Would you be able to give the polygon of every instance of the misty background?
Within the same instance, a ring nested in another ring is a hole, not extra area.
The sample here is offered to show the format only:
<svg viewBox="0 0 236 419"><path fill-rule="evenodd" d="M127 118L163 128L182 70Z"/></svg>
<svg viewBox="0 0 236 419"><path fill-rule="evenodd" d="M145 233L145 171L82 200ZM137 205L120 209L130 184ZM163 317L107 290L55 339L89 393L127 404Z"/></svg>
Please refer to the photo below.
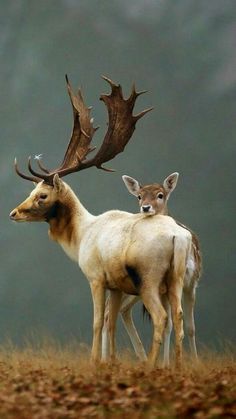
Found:
<svg viewBox="0 0 236 419"><path fill-rule="evenodd" d="M111 174L93 168L67 177L67 181L90 212L97 214L110 209L121 209L137 213L138 205L135 198L129 195L121 179L123 173L132 176L144 183L159 182L175 170L180 173L179 183L169 202L170 211L177 219L191 227L199 235L203 256L204 270L197 294L196 321L198 343L219 347L221 341L235 341L235 284L236 278L235 241L236 61L236 0L128 0L103 1L89 0L53 0L49 1L1 0L1 30L0 43L1 65L1 103L0 122L1 130L0 223L1 235L0 270L0 344L9 339L16 345L22 345L27 337L48 334L63 344L71 341L91 343L92 329L92 304L88 282L76 264L70 261L59 246L47 238L47 223L15 224L8 219L9 212L29 194L33 186L16 175L13 168L13 159L17 156L20 168L26 172L28 156L42 153L46 165L52 168L60 163L69 140L72 126L72 113L64 78L66 72L74 88L82 87L87 105L92 105L95 125L101 125L94 138L94 144L100 145L106 129L107 116L104 104L99 99L100 93L109 93L109 86L99 76L105 75L122 84L126 97L134 81L138 90L149 90L137 101L136 112L153 105L154 110L139 121L133 136L126 149L108 164L117 171ZM135 322L145 344L149 343L151 328L143 321L140 303L135 309ZM120 345L126 346L130 343L120 323L118 330Z"/></svg>

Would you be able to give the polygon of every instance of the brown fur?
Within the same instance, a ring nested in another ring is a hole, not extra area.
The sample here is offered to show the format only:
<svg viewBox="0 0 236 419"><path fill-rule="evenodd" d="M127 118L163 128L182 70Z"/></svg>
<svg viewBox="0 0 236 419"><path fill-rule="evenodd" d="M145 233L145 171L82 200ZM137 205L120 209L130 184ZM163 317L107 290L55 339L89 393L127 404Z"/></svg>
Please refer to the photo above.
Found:
<svg viewBox="0 0 236 419"><path fill-rule="evenodd" d="M194 256L195 262L195 275L196 279L200 279L200 278L202 271L202 257L200 247L200 243L198 238L196 234L188 227L176 220L175 220L178 225L184 228L190 232L192 237L192 248Z"/></svg>
<svg viewBox="0 0 236 419"><path fill-rule="evenodd" d="M139 191L139 205L140 207L144 205L152 204L154 209L155 208L157 207L156 198L158 193L163 193L164 198L163 199L165 203L160 211L159 207L158 210L158 214L168 215L167 214L168 212L166 206L167 194L163 186L159 184L155 183L154 184L142 186Z"/></svg>
<svg viewBox="0 0 236 419"><path fill-rule="evenodd" d="M69 243L73 242L74 230L73 215L74 209L67 203L62 203L57 201L50 210L46 220L49 224L50 228L50 236L53 240L58 241L63 241Z"/></svg>

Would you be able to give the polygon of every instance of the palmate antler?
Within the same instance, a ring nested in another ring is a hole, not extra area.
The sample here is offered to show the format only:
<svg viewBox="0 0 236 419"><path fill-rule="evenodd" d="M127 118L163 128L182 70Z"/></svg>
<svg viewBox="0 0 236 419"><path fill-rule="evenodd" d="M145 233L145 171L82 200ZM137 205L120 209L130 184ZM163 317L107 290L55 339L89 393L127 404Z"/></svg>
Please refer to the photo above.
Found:
<svg viewBox="0 0 236 419"><path fill-rule="evenodd" d="M73 110L74 122L72 134L62 163L58 168L51 171L44 167L42 163L38 160L38 164L41 170L40 174L32 168L30 157L28 161L28 169L33 176L23 174L19 170L15 159L15 169L18 175L25 179L37 182L43 180L48 184L52 184L54 175L57 174L61 177L93 166L108 171L114 171L103 166L104 163L112 159L123 150L130 139L134 131L136 123L139 119L153 108L149 108L136 115L132 114L135 103L138 96L145 92L136 92L134 85L129 99L124 99L121 86L116 84L106 77L102 78L107 81L111 87L111 93L108 95L101 95L100 99L104 102L107 108L109 119L108 128L101 146L97 153L91 159L87 159L88 154L96 148L91 146L91 142L94 134L97 129L93 127L93 120L90 115L91 109L86 106L80 89L76 95L73 92L67 76L66 77L67 86Z"/></svg>

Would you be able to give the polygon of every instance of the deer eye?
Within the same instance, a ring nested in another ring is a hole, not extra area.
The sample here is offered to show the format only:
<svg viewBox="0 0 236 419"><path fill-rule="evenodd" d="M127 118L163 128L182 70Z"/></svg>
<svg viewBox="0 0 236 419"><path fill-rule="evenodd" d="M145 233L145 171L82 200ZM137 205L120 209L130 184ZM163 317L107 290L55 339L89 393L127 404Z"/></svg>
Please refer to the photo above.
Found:
<svg viewBox="0 0 236 419"><path fill-rule="evenodd" d="M46 194L40 194L40 199L44 199L43 200L47 198L48 195Z"/></svg>
<svg viewBox="0 0 236 419"><path fill-rule="evenodd" d="M158 199L163 199L164 196L163 193L158 193L157 196Z"/></svg>
<svg viewBox="0 0 236 419"><path fill-rule="evenodd" d="M141 200L141 195L138 195L138 200Z"/></svg>

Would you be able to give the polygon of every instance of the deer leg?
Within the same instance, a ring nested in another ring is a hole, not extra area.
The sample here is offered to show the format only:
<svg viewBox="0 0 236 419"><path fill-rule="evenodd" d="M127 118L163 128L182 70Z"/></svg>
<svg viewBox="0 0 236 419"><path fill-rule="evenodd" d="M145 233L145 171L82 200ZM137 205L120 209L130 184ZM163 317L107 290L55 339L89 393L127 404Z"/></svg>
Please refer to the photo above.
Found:
<svg viewBox="0 0 236 419"><path fill-rule="evenodd" d="M125 295L126 298L123 298L122 303L121 310L120 310L122 318L123 323L128 334L136 354L139 359L143 361L147 359L147 357L143 346L138 334L135 326L133 322L132 313L132 308L135 303L141 299L139 297L129 296Z"/></svg>
<svg viewBox="0 0 236 419"><path fill-rule="evenodd" d="M118 290L112 290L110 291L109 302L109 312L108 319L109 337L109 341L110 357L112 361L115 360L115 334L117 317L120 309L121 304L122 292Z"/></svg>
<svg viewBox="0 0 236 419"><path fill-rule="evenodd" d="M188 336L190 349L192 356L196 359L198 359L195 337L195 324L194 317L195 295L195 286L194 288L185 290L183 295L184 297L184 316L186 328L186 332Z"/></svg>
<svg viewBox="0 0 236 419"><path fill-rule="evenodd" d="M108 331L109 325L108 326L109 318L109 302L110 296L109 294L106 300L105 306L104 323L102 331L102 359L104 360L108 359L110 353L109 349L109 329Z"/></svg>
<svg viewBox="0 0 236 419"><path fill-rule="evenodd" d="M91 358L92 362L96 363L100 360L101 352L101 341L103 324L104 320L105 302L105 289L101 283L97 281L92 281L90 284L92 294L93 302L94 315L93 326L93 341L92 345Z"/></svg>
<svg viewBox="0 0 236 419"><path fill-rule="evenodd" d="M136 329L132 317L132 308L135 303L140 300L140 297L123 294L122 296L120 312L124 326L128 334L136 354L139 359L143 361L147 359L145 351ZM109 318L109 302L110 294L106 301L104 320L104 324L102 334L102 359L106 360L109 356L109 324L108 326Z"/></svg>
<svg viewBox="0 0 236 419"><path fill-rule="evenodd" d="M164 330L166 325L167 318L167 314L162 304L157 289L151 290L147 291L147 290L141 292L141 297L146 308L149 312L153 322L153 338L150 353L149 351L147 363L151 368L155 367L156 360L159 354L160 347L162 343Z"/></svg>
<svg viewBox="0 0 236 419"><path fill-rule="evenodd" d="M167 314L167 321L166 326L164 332L164 353L163 366L165 367L169 367L170 363L170 341L172 329L172 324L171 309L169 301L167 295L163 295L162 298L162 302Z"/></svg>
<svg viewBox="0 0 236 419"><path fill-rule="evenodd" d="M184 336L183 325L183 312L181 303L182 293L182 285L177 281L173 279L169 287L169 299L171 306L172 317L174 326L175 334L175 342L176 366L177 368L181 367L182 361L182 341Z"/></svg>

